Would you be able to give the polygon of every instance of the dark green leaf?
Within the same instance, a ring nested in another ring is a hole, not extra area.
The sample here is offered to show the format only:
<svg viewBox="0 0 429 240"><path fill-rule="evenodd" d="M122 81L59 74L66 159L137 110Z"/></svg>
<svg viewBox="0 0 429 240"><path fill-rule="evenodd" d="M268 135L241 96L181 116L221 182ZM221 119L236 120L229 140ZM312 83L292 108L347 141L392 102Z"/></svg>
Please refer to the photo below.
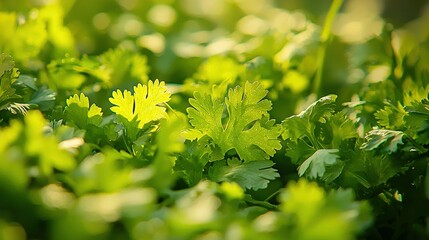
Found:
<svg viewBox="0 0 429 240"><path fill-rule="evenodd" d="M319 149L315 153L302 163L298 169L299 176L303 176L305 174L308 178L313 179L320 179L328 183L329 183L336 179L340 175L342 171L344 166L344 162L338 159L339 157L337 154L339 150L337 149Z"/></svg>
<svg viewBox="0 0 429 240"><path fill-rule="evenodd" d="M400 131L384 130L372 130L365 137L366 141L362 144L361 148L368 151L378 149L389 154L397 151L398 149L398 145L402 145L403 143L403 138L405 135L404 133Z"/></svg>
<svg viewBox="0 0 429 240"><path fill-rule="evenodd" d="M209 178L214 181L218 182L225 181L233 181L237 183L244 188L249 189L257 190L266 188L270 180L273 180L281 175L277 174L277 170L271 167L275 164L271 161L258 161L242 162L236 158L233 158L226 161L220 161L214 162L213 166L210 167L209 172Z"/></svg>

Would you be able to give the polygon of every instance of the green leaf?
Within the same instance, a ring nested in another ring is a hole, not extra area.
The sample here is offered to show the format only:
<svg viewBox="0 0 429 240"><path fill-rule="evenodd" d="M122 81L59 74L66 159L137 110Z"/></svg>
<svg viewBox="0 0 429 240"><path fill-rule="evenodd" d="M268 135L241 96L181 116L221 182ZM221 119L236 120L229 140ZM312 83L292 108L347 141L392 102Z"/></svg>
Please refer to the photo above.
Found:
<svg viewBox="0 0 429 240"><path fill-rule="evenodd" d="M15 94L16 90L12 84L18 79L19 73L18 69L14 67L14 62L11 56L3 53L0 56L0 110L8 108L6 107L15 100L21 97Z"/></svg>
<svg viewBox="0 0 429 240"><path fill-rule="evenodd" d="M52 90L45 87L40 87L37 91L33 93L31 98L29 102L30 104L34 104L38 106L41 111L45 111L53 108L55 103L56 95L56 93Z"/></svg>
<svg viewBox="0 0 429 240"><path fill-rule="evenodd" d="M415 101L411 103L411 106L406 106L406 110L408 114L404 117L406 129L407 134L411 136L415 139L417 143L424 144L429 144L429 99L424 99L420 101Z"/></svg>
<svg viewBox="0 0 429 240"><path fill-rule="evenodd" d="M336 95L329 95L319 99L319 100L310 105L307 109L298 114L285 119L282 123L284 128L284 132L282 134L283 139L289 139L295 141L300 138L307 136L316 148L317 144L314 134L315 126L316 123L326 123L327 119L333 114L335 106Z"/></svg>
<svg viewBox="0 0 429 240"><path fill-rule="evenodd" d="M366 141L362 144L361 148L368 151L379 149L383 152L385 152L389 154L398 151L398 145L403 145L403 138L406 134L400 131L386 130L381 129L379 130L373 130L367 133L365 137Z"/></svg>
<svg viewBox="0 0 429 240"><path fill-rule="evenodd" d="M67 99L67 106L65 110L65 116L67 121L76 124L80 128L84 129L88 127L88 125L98 126L101 122L102 118L102 109L97 106L93 103L89 108L89 99L81 92L80 96L76 94Z"/></svg>
<svg viewBox="0 0 429 240"><path fill-rule="evenodd" d="M0 56L0 77L3 76L4 73L8 71L10 71L14 68L15 64L15 63L12 57L11 56L4 53L1 53Z"/></svg>
<svg viewBox="0 0 429 240"><path fill-rule="evenodd" d="M15 86L19 86L23 88L30 89L33 91L37 91L38 90L37 83L37 79L31 76L27 75L19 75L18 79L17 80L14 84Z"/></svg>
<svg viewBox="0 0 429 240"><path fill-rule="evenodd" d="M332 133L332 141L330 141L330 147L333 148L338 148L341 146L342 142L348 139L357 138L359 137L357 128L352 120L342 111L335 114L331 117L330 117L328 122L330 126L330 130Z"/></svg>
<svg viewBox="0 0 429 240"><path fill-rule="evenodd" d="M299 139L296 141L291 141L287 142L287 147L286 156L290 157L293 164L300 165L317 150L313 146L309 145L306 141Z"/></svg>
<svg viewBox="0 0 429 240"><path fill-rule="evenodd" d="M198 92L194 92L194 98L189 99L190 104L194 108L188 108L187 110L191 125L204 134L209 136L214 139L216 139L220 137L224 131L222 123L222 117L224 109L224 105L220 100L214 99L209 95Z"/></svg>
<svg viewBox="0 0 429 240"><path fill-rule="evenodd" d="M388 129L399 129L403 128L404 122L404 118L407 114L407 113L402 105L398 104L398 107L395 106L391 104L390 104L381 109L374 114L375 117L378 121L379 125Z"/></svg>
<svg viewBox="0 0 429 240"><path fill-rule="evenodd" d="M209 169L209 178L216 182L229 181L236 182L243 188L256 190L263 189L267 187L270 180L273 180L281 175L277 174L277 170L271 167L275 164L271 161L265 160L261 161L257 161L243 162L235 158L233 158L226 161L218 161L213 163L213 165Z"/></svg>
<svg viewBox="0 0 429 240"><path fill-rule="evenodd" d="M152 81L150 80L147 85L143 85L139 84L134 87L134 94L126 90L123 93L119 90L113 92L112 97L108 100L115 106L110 108L112 112L123 117L123 123L129 125L129 124L134 125L132 122L136 120L140 129L147 123L167 117L166 108L161 104L164 104L170 100L170 94L168 92L164 82L159 82L159 80Z"/></svg>
<svg viewBox="0 0 429 240"><path fill-rule="evenodd" d="M209 156L207 152L205 152L203 147L199 146L198 141L185 141L185 148L183 152L179 155L175 163L174 168L175 172L180 176L186 181L188 185L192 186L197 184L203 177L204 167L209 161Z"/></svg>
<svg viewBox="0 0 429 240"><path fill-rule="evenodd" d="M305 174L308 178L313 179L320 179L328 183L329 183L336 179L340 175L342 171L344 166L344 162L339 160L339 156L336 154L340 151L337 149L319 149L315 153L302 163L298 169L299 176L303 176Z"/></svg>
<svg viewBox="0 0 429 240"><path fill-rule="evenodd" d="M210 137L215 144L220 147L220 155L224 156L229 150L234 149L240 158L246 161L267 159L282 147L278 138L281 132L281 127L268 119L268 112L271 108L271 101L262 98L266 97L267 91L257 82L252 83L246 82L244 88L238 86L233 89L229 89L228 94L224 102L209 95L198 92L194 92L194 98L189 100L192 107L188 108L187 110L191 125L204 134ZM225 119L223 119L225 106L227 111Z"/></svg>
<svg viewBox="0 0 429 240"><path fill-rule="evenodd" d="M385 183L397 174L408 169L400 159L393 159L388 155L375 154L374 152L368 151L356 150L350 157L350 161L348 161L344 168L343 173L340 178L343 186L358 189L357 185L360 185L367 189L373 188Z"/></svg>

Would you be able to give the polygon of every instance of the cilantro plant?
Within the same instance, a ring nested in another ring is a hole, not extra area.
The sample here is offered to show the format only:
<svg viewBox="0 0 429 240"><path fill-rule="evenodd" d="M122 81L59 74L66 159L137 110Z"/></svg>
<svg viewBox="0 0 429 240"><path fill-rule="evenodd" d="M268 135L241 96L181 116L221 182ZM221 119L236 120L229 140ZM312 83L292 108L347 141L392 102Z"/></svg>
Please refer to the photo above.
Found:
<svg viewBox="0 0 429 240"><path fill-rule="evenodd" d="M311 8L302 1L175 1L6 1L0 4L0 195L0 239L302 239L429 239L429 197L429 51L428 10L401 22L389 17L390 6L381 1L363 0L314 1ZM304 11L290 10L291 5L302 7Z"/></svg>

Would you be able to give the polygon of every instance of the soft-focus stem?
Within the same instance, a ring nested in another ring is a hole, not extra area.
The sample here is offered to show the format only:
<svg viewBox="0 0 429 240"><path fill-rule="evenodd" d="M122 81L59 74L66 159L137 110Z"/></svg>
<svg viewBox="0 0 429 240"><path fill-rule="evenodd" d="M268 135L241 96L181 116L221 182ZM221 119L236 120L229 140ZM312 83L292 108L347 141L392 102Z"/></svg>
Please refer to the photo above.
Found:
<svg viewBox="0 0 429 240"><path fill-rule="evenodd" d="M322 77L326 52L327 45L330 38L332 26L334 20L343 2L343 0L333 0L333 1L327 14L323 27L321 35L321 45L318 52L317 61L317 67L314 84L313 87L313 92L317 94L317 97L320 97L320 88L322 81Z"/></svg>

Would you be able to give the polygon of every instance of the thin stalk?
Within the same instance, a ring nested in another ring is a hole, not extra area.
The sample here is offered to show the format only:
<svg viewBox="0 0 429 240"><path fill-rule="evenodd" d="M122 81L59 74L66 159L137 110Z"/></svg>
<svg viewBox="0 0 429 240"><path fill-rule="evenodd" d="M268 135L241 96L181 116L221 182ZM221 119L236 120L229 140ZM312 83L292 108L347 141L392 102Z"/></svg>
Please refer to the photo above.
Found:
<svg viewBox="0 0 429 240"><path fill-rule="evenodd" d="M275 196L279 194L280 193L282 189L280 189L276 191L266 198L264 201L267 202Z"/></svg>
<svg viewBox="0 0 429 240"><path fill-rule="evenodd" d="M249 203L261 206L271 210L273 210L277 209L277 206L265 201L256 200L251 197L250 195L246 194L244 200Z"/></svg>
<svg viewBox="0 0 429 240"><path fill-rule="evenodd" d="M172 111L176 117L180 117L179 116L175 110L167 103L164 103L170 111Z"/></svg>
<svg viewBox="0 0 429 240"><path fill-rule="evenodd" d="M327 46L330 39L332 26L334 20L344 0L333 0L333 1L327 14L323 27L320 40L321 40L321 45L318 51L317 62L317 68L313 88L313 92L317 94L317 97L319 97L320 91L320 87L322 83L322 77Z"/></svg>
<svg viewBox="0 0 429 240"><path fill-rule="evenodd" d="M134 156L135 154L134 149L130 148L128 144L128 142L125 136L126 134L125 128L124 130L124 134L122 135L124 142L125 145L129 153L133 153Z"/></svg>

